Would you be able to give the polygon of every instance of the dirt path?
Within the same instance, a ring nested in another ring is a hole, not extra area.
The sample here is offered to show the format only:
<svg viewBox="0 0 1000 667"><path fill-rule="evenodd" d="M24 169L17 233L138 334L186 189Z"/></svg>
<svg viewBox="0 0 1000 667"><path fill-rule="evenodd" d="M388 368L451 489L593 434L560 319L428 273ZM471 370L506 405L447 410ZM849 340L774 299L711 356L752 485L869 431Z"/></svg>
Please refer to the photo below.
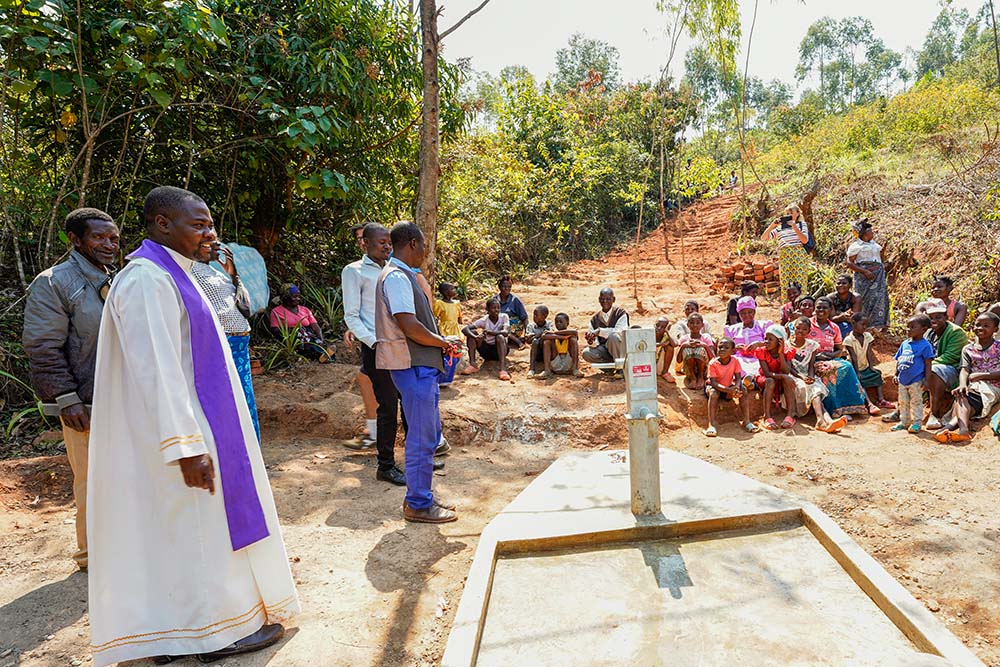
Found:
<svg viewBox="0 0 1000 667"><path fill-rule="evenodd" d="M492 372L461 380L442 394L443 421L454 451L435 483L440 492L460 504L461 521L440 527L406 525L399 516L403 490L374 481L374 457L349 452L339 443L360 428L361 418L350 365L309 366L293 377L268 377L257 386L264 427L265 453L305 611L287 640L274 650L227 664L276 667L437 664L479 535L486 523L558 455L568 449L625 448L623 381L594 376L541 383L526 380L526 352L514 355L514 383L501 383ZM750 436L726 423L715 441L701 437L688 415L704 425L704 399L663 385L662 407L667 417L661 444L781 487L819 505L989 664L1000 667L1000 520L995 511L1000 464L991 435L982 434L962 449L940 446L928 438L889 433L882 423L862 419L835 437L798 425L791 431ZM69 559L72 529L65 458L0 463L0 667L87 664L86 577L74 573ZM699 297L708 321L720 327L725 304L719 297L708 297L704 269L726 253L728 239L719 236L734 202L731 197L703 204L684 223L688 282L679 266L665 265L663 235L653 234L640 245L640 299L646 312L634 318L646 324L662 313L677 315L686 299ZM529 307L538 302L569 313L575 326L583 326L595 308L598 288L613 285L623 306L636 309L631 293L632 253L626 252L539 275L515 289ZM672 239L669 255L680 264L680 244ZM764 313L776 313L776 304L765 304Z"/></svg>

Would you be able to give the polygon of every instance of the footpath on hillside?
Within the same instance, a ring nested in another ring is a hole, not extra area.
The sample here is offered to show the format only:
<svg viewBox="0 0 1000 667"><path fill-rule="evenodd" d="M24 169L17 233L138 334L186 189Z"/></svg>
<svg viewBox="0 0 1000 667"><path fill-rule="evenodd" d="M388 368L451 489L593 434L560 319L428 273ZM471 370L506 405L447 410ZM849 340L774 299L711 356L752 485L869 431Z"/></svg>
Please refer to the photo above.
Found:
<svg viewBox="0 0 1000 667"><path fill-rule="evenodd" d="M512 383L499 381L493 364L442 391L442 421L453 448L445 469L435 477L436 489L459 505L460 521L442 526L408 525L401 518L402 489L375 481L375 456L348 451L341 443L359 431L363 418L354 382L355 366L346 363L300 366L292 372L259 378L257 393L262 418L264 451L304 611L286 640L273 649L223 664L258 667L435 665L439 661L480 533L488 522L555 458L569 450L626 449L623 381L587 370L584 378L561 377L543 382L526 379L527 351L513 353ZM665 417L660 444L777 486L820 506L989 665L1000 666L1000 519L995 510L1000 464L992 436L983 433L963 449L940 445L930 437L891 432L877 419L859 419L836 436L815 431L806 422L786 431L749 435L732 423L722 425L719 439L704 439L704 399L663 383L660 404ZM69 470L63 457L0 462L0 666L38 667L89 664L85 576L75 572L70 556L73 533ZM722 197L688 208L676 229L684 232L683 254L678 235L649 234L638 246L638 304L632 289L634 248L534 275L514 288L529 309L540 302L571 315L571 326L584 327L596 308L599 288L611 286L636 323L651 325L660 314L677 317L688 299L699 299L705 317L718 332L724 319L725 300L708 292L712 271L729 253L728 221L737 198ZM762 299L761 314L776 317L779 303Z"/></svg>

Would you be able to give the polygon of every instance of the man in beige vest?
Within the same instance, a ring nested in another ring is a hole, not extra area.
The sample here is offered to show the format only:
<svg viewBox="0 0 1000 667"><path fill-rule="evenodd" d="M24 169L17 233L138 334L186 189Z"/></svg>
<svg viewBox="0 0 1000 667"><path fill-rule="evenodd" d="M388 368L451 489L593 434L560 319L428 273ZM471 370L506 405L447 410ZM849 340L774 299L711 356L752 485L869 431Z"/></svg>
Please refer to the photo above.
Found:
<svg viewBox="0 0 1000 667"><path fill-rule="evenodd" d="M393 382L399 394L408 425L405 441L405 474L407 491L403 506L404 518L410 522L443 523L457 520L454 506L434 497L431 489L434 453L441 439L438 379L443 372L443 352L454 345L439 334L429 301L413 270L423 263L426 253L424 237L417 225L409 222L399 222L391 230L393 254L379 276L376 288L375 328L377 341L376 352L376 367L390 371Z"/></svg>

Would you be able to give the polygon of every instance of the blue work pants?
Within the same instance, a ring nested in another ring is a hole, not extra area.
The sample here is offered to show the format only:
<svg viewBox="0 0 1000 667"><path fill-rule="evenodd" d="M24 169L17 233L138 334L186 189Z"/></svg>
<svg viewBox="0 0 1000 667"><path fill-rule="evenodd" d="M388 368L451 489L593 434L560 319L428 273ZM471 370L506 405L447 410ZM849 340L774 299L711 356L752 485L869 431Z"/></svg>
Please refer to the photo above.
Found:
<svg viewBox="0 0 1000 667"><path fill-rule="evenodd" d="M429 509L433 504L432 485L434 453L441 438L441 423L439 409L439 390L438 379L441 374L436 368L418 366L407 369L391 371L392 380L399 393L403 411L406 415L407 429L405 440L405 473L407 488L405 499L410 508L417 510Z"/></svg>

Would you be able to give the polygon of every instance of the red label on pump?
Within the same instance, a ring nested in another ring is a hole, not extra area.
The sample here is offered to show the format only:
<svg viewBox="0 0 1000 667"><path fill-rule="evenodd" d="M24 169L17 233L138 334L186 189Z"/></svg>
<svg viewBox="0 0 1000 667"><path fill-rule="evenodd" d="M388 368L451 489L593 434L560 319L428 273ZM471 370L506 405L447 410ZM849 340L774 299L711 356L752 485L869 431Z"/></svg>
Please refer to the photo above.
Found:
<svg viewBox="0 0 1000 667"><path fill-rule="evenodd" d="M631 375L636 378L648 377L652 377L652 369L651 365L635 365L637 366L632 366Z"/></svg>

